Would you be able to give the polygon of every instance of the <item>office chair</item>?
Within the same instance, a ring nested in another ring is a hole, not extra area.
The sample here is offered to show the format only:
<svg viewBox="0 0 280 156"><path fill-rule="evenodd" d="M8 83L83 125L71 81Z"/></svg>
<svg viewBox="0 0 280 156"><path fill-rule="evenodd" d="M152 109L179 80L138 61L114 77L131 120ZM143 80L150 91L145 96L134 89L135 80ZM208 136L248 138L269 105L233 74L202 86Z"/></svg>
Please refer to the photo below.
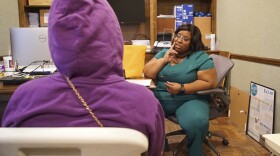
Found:
<svg viewBox="0 0 280 156"><path fill-rule="evenodd" d="M234 64L229 58L222 56L214 54L212 54L209 56L213 59L214 63L217 73L217 78L218 84L216 88L202 91L198 91L197 94L205 95L209 94L211 98L209 102L210 112L209 120L212 120L224 115L229 109L230 99L228 93L228 88L223 87L222 83L225 78L231 70L233 68ZM216 150L216 148L207 140L214 136L222 138L222 144L225 146L229 145L228 144L228 140L224 137L223 136L213 132L208 131L208 134L204 141L216 154L218 156L221 154ZM184 138L179 144L173 152L173 155L177 156L179 152L184 145L186 145L187 137L186 135ZM166 134L166 137L172 136L175 135L185 135L184 130L176 130L178 131L171 132ZM167 116L166 118L174 123L178 124L178 120L177 120L176 116ZM165 140L166 140L165 149L169 151L168 141L167 137Z"/></svg>
<svg viewBox="0 0 280 156"><path fill-rule="evenodd" d="M133 156L139 156L144 153L148 150L148 140L146 136L140 132L132 129L124 128L102 128L98 127L86 128L78 128L72 127L74 128L0 128L0 156L54 156L61 155L65 156L69 155L74 156Z"/></svg>
<svg viewBox="0 0 280 156"><path fill-rule="evenodd" d="M125 76L125 78L142 78L145 61L145 55L147 47L146 45L124 45L123 63L123 67Z"/></svg>

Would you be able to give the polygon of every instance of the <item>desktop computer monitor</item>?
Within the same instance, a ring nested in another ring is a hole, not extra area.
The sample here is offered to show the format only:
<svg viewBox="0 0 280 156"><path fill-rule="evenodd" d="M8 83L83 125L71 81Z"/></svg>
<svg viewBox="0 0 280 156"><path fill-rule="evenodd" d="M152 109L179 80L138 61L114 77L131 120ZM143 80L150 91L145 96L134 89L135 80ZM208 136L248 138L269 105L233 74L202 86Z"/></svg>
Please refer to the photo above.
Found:
<svg viewBox="0 0 280 156"><path fill-rule="evenodd" d="M47 61L51 60L50 49L49 51L48 40L48 28L37 27L35 28L25 28L21 27L19 28L10 28L11 49L11 53L14 61L17 61L18 65L21 66L25 66L35 61L43 61L43 60Z"/></svg>

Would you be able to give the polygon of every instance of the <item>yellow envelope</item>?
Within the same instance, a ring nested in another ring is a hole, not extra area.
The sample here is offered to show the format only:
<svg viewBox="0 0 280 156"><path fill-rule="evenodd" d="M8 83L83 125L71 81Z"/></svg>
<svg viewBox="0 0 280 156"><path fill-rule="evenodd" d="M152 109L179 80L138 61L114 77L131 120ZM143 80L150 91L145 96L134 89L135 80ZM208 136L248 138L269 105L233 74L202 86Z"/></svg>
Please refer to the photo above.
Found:
<svg viewBox="0 0 280 156"><path fill-rule="evenodd" d="M124 45L123 63L123 67L125 74L125 78L138 78L142 77L144 65L145 63L145 55L147 46L145 45Z"/></svg>

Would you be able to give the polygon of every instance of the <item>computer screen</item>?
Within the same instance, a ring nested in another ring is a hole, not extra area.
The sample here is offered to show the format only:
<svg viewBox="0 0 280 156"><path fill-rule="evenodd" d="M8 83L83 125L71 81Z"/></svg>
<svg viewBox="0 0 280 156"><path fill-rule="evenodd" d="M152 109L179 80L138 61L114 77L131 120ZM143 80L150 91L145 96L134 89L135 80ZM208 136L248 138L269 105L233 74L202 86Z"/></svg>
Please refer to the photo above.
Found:
<svg viewBox="0 0 280 156"><path fill-rule="evenodd" d="M47 61L51 60L50 49L49 51L48 40L48 28L44 28L40 27L33 28L19 27L21 28L16 27L18 28L10 28L11 49L11 53L14 61L17 61L18 65L21 66L25 66L35 61L43 61L43 60Z"/></svg>
<svg viewBox="0 0 280 156"><path fill-rule="evenodd" d="M143 0L108 0L109 3L113 9L118 19L120 24L134 23L138 23L145 22L145 1Z"/></svg>

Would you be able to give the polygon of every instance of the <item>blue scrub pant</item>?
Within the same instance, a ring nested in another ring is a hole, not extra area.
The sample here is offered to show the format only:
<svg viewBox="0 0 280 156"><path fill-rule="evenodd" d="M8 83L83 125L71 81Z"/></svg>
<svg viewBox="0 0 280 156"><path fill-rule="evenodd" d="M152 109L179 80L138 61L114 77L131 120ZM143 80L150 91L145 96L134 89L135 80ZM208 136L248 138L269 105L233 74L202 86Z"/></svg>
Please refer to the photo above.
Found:
<svg viewBox="0 0 280 156"><path fill-rule="evenodd" d="M177 117L180 127L184 130L187 137L188 156L202 156L203 154L203 142L208 132L209 124L209 105L207 99L206 99L200 98L202 99L195 99L187 101L163 101L159 100L167 116L174 115Z"/></svg>

